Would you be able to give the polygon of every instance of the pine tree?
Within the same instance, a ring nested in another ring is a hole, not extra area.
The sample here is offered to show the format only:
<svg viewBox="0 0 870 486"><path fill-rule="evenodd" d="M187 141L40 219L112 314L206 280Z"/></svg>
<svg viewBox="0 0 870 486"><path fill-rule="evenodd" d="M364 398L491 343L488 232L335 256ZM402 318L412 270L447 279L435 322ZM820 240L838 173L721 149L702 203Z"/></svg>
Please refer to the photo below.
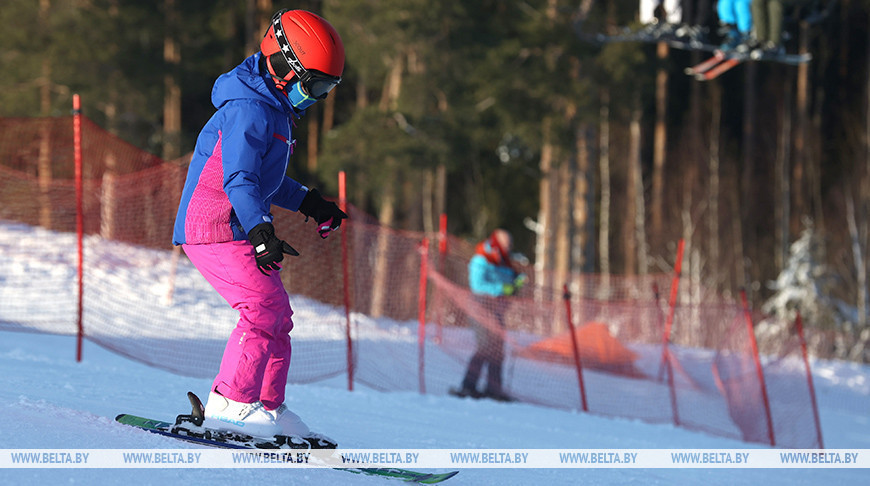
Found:
<svg viewBox="0 0 870 486"><path fill-rule="evenodd" d="M763 311L774 318L763 320L755 331L759 342L780 345L784 344L781 336L791 335L790 327L795 320L799 312L807 330L810 347L824 346L828 349L816 349L824 355L842 358L849 357L856 344L857 333L852 332L855 313L853 308L832 295L836 277L823 262L818 235L810 218L805 218L801 237L790 246L788 261L776 280L769 284L774 293L762 306ZM819 331L832 331L833 341L829 339L816 340L811 337Z"/></svg>
<svg viewBox="0 0 870 486"><path fill-rule="evenodd" d="M844 306L841 302L832 296L833 276L821 258L819 240L812 221L806 217L801 235L790 247L788 260L776 280L769 284L774 293L761 307L764 312L792 322L799 311L807 326L828 329L841 327L845 319L840 309Z"/></svg>

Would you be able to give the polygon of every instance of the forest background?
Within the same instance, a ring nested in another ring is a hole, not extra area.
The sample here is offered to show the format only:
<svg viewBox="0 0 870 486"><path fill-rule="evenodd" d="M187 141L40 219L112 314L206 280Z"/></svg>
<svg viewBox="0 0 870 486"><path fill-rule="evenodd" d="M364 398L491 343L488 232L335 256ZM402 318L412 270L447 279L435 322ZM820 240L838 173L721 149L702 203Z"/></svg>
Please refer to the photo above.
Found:
<svg viewBox="0 0 870 486"><path fill-rule="evenodd" d="M808 1L787 13L788 51L812 53L812 63L797 66L747 61L714 81L700 83L682 71L710 55L649 43L591 43L586 38L637 24L637 0L331 0L284 2L268 0L2 0L0 23L0 117L68 116L74 92L82 96L83 114L119 137L170 162L184 163L199 131L214 111L209 98L214 79L256 51L270 16L280 8L307 9L325 16L342 34L348 57L341 85L300 122L295 136L300 141L289 170L291 177L335 195L338 170L348 172L349 201L393 228L437 232L439 214L446 213L449 232L477 241L499 225L513 232L517 247L554 288L576 273L636 275L672 271L678 240L686 241L685 271L702 287L727 298L746 288L753 304L778 312L802 310L807 325L851 336L838 357L870 361L867 270L870 239L870 78L868 68L870 2L864 0ZM686 0L683 21L716 30L715 0Z"/></svg>

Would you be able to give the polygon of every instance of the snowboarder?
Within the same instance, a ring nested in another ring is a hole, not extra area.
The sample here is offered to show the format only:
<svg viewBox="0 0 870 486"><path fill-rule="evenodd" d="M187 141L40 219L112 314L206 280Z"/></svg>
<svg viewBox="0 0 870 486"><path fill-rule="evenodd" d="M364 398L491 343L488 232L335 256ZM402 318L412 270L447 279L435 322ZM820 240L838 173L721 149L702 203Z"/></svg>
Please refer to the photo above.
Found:
<svg viewBox="0 0 870 486"><path fill-rule="evenodd" d="M501 401L512 401L511 397L505 393L502 387L502 364L504 356L504 314L508 303L506 298L512 296L525 284L526 276L514 270L510 255L512 248L512 237L505 229L495 229L488 238L477 245L475 254L468 263L469 287L480 307L486 309L491 317L483 320L475 318L473 323L476 337L476 350L469 363L460 389L451 389L450 394L461 397L490 398ZM485 365L487 369L487 383L482 393L477 390L477 382Z"/></svg>
<svg viewBox="0 0 870 486"><path fill-rule="evenodd" d="M325 97L340 82L345 60L344 46L334 27L318 15L303 10L281 10L274 15L258 51L215 81L211 99L217 110L198 135L174 227L173 244L180 245L196 268L241 316L226 345L218 374L213 383L204 411L206 427L240 432L257 437L280 435L307 436L309 427L284 404L291 353L292 310L279 273L285 253L296 257L297 251L276 236L270 211L273 204L315 219L321 238L336 230L347 215L313 188L309 189L285 174L294 147L293 120L303 115L308 107Z"/></svg>

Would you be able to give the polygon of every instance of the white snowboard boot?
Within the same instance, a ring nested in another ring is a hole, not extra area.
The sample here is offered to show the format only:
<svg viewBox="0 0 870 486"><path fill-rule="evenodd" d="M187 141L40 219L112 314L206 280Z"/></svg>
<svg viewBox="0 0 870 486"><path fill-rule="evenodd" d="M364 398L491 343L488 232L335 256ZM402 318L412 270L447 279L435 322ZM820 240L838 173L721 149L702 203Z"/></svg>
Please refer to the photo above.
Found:
<svg viewBox="0 0 870 486"><path fill-rule="evenodd" d="M280 435L307 437L310 433L310 429L302 420L298 415L288 409L286 405L282 404L276 410L266 411L272 417L274 421L281 429Z"/></svg>
<svg viewBox="0 0 870 486"><path fill-rule="evenodd" d="M215 392L211 392L204 410L204 427L237 432L255 437L271 437L282 433L282 427L276 423L273 414L266 410L261 402L243 403L231 400Z"/></svg>

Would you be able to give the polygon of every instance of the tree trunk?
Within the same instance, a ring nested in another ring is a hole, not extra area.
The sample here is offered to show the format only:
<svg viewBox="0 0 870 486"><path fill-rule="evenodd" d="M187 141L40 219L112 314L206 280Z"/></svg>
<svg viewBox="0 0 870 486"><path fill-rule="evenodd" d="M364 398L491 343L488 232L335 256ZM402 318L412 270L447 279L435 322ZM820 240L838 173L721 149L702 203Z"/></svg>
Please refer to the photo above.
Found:
<svg viewBox="0 0 870 486"><path fill-rule="evenodd" d="M575 191L573 173L576 172L574 168L576 161L575 156L569 156L562 160L559 168L555 171L558 175L555 188L556 194L556 203L553 208L554 212L554 222L556 226L555 251L555 279L553 284L560 287L567 282L571 266L571 248L574 231L573 208L574 195Z"/></svg>
<svg viewBox="0 0 870 486"><path fill-rule="evenodd" d="M117 236L116 231L118 219L117 215L119 207L117 200L117 155L110 151L106 156L104 162L106 166L101 181L100 204L100 236L107 240L114 240Z"/></svg>
<svg viewBox="0 0 870 486"><path fill-rule="evenodd" d="M336 98L336 95L334 94L327 97L322 103L321 101L323 115L322 126L322 133L325 135L331 131L334 126Z"/></svg>
<svg viewBox="0 0 870 486"><path fill-rule="evenodd" d="M861 176L858 194L860 220L858 224L859 230L859 240L863 246L863 258L857 262L859 269L859 276L857 284L859 317L857 322L862 329L861 342L866 343L870 338L870 328L868 328L868 312L870 312L870 288L868 288L868 259L867 250L870 245L868 238L870 234L870 224L868 220L870 209L870 73L868 73L866 82L865 103L865 133L863 139L864 149L863 168L860 172ZM868 36L868 47L870 47L870 36Z"/></svg>
<svg viewBox="0 0 870 486"><path fill-rule="evenodd" d="M609 250L610 222L611 192L610 155L610 115L609 111L610 105L610 94L607 89L603 89L600 98L600 104L599 122L600 126L599 141L599 162L600 192L599 216L600 220L598 240L599 271L607 280L611 272Z"/></svg>
<svg viewBox="0 0 870 486"><path fill-rule="evenodd" d="M392 190L388 189L382 192L381 205L378 218L379 222L375 259L375 265L372 276L372 290L371 317L379 317L383 315L386 297L389 287L389 267L390 255L389 251L390 245L390 229L394 223L395 211L395 198Z"/></svg>
<svg viewBox="0 0 870 486"><path fill-rule="evenodd" d="M789 74L783 90L783 94L781 98L780 123L781 123L777 154L775 159L776 173L775 187L778 195L775 205L775 220L776 236L774 254L777 272L781 271L785 266L787 260L790 243L791 197L790 167L792 140L792 79Z"/></svg>
<svg viewBox="0 0 870 486"><path fill-rule="evenodd" d="M306 114L308 130L308 138L306 146L307 152L307 169L310 174L316 174L318 166L319 146L319 130L320 124L319 117L320 107L311 106Z"/></svg>
<svg viewBox="0 0 870 486"><path fill-rule="evenodd" d="M728 174L729 186L729 206L730 214L737 216L730 219L732 226L731 240L732 256L735 274L735 287L740 288L746 288L748 283L744 269L744 265L746 258L744 249L743 228L741 215L743 210L743 204L741 204L740 175L735 166ZM721 132L716 136L721 140Z"/></svg>
<svg viewBox="0 0 870 486"><path fill-rule="evenodd" d="M695 247L707 247L712 264L706 277L713 282L718 282L722 279L720 262L718 256L719 234L718 205L720 196L719 191L720 174L719 169L719 136L721 111L721 85L717 82L711 83L691 82L690 87L686 150L680 172L684 178L691 179L697 177L698 169L706 159L707 164L709 191L698 199L706 202L709 216L706 220L708 232L708 239L706 245L702 241L698 241ZM709 0L703 0L696 3L691 11L683 10L683 19L694 25L707 25L710 9ZM705 139L704 125L705 127L704 112L706 106L710 106L711 116L709 143ZM692 51L690 61L694 64L701 62L701 51ZM662 235L660 242L668 241L667 236ZM664 231L675 231L677 228L665 228ZM688 245L693 243L684 239Z"/></svg>
<svg viewBox="0 0 870 486"><path fill-rule="evenodd" d="M720 253L719 202L721 197L720 190L720 164L719 143L721 116L721 100L722 96L721 85L713 82L710 86L710 105L712 110L708 158L709 166L709 186L707 194L708 215L707 219L708 235L708 252L713 281L725 288L729 287L729 282L723 280L721 273L722 263L720 259Z"/></svg>
<svg viewBox="0 0 870 486"><path fill-rule="evenodd" d="M181 89L177 79L181 60L180 44L176 36L179 31L179 21L176 6L176 0L164 0L165 12L165 21L164 48L163 57L167 67L167 72L164 77L163 141L162 148L162 156L164 160L174 160L180 156L181 130Z"/></svg>
<svg viewBox="0 0 870 486"><path fill-rule="evenodd" d="M369 104L367 93L367 85L364 76L360 76L355 86L356 98L356 109L361 110L366 108Z"/></svg>
<svg viewBox="0 0 870 486"><path fill-rule="evenodd" d="M398 99L401 91L403 68L403 56L397 55L392 61L392 65L383 89L379 108L382 112L395 111L398 106Z"/></svg>
<svg viewBox="0 0 870 486"><path fill-rule="evenodd" d="M570 274L590 273L594 272L594 249L592 231L594 227L593 220L590 215L594 206L594 192L592 183L590 135L591 131L589 125L584 123L577 130L577 166L572 177L575 189L572 204L573 210L574 232L571 241L572 264L569 268Z"/></svg>
<svg viewBox="0 0 870 486"><path fill-rule="evenodd" d="M245 48L246 52L254 52L259 46L259 40L255 32L257 31L258 21L257 0L246 0L245 5L245 15L244 19L245 31L245 37L246 41Z"/></svg>
<svg viewBox="0 0 870 486"><path fill-rule="evenodd" d="M435 233L436 229L436 222L437 215L434 211L435 171L428 169L423 171L423 182L420 190L421 194L422 220L423 232L428 235Z"/></svg>
<svg viewBox="0 0 870 486"><path fill-rule="evenodd" d="M268 27L271 16L274 13L273 0L246 0L245 8L245 26L246 52L253 53L258 51L260 42L264 33Z"/></svg>
<svg viewBox="0 0 870 486"><path fill-rule="evenodd" d="M379 213L379 223L377 247L372 278L372 317L378 317L382 315L389 286L388 276L390 228L394 226L396 198L400 193L397 188L400 182L394 175L392 182L384 184L385 189L381 193L381 203ZM379 110L385 113L396 110L401 89L403 68L402 56L398 55L393 60L392 67L383 87ZM390 158L386 163L390 173L396 174L396 162Z"/></svg>
<svg viewBox="0 0 870 486"><path fill-rule="evenodd" d="M398 224L404 229L412 231L423 231L423 209L424 206L421 187L425 184L425 176L428 171L422 170L420 171L415 171L403 178L401 185L402 189L402 199L403 203L398 216Z"/></svg>
<svg viewBox="0 0 870 486"><path fill-rule="evenodd" d="M435 194L435 211L439 218L441 214L446 214L447 172L445 164L439 164L436 169Z"/></svg>
<svg viewBox="0 0 870 486"><path fill-rule="evenodd" d="M668 56L668 45L662 42L657 45L657 56L659 60L659 66L656 77L656 88L655 101L656 107L654 135L651 210L651 234L655 250L663 240L663 207L664 173L666 156L667 134L667 100L668 72L665 62Z"/></svg>
<svg viewBox="0 0 870 486"><path fill-rule="evenodd" d="M542 146L540 160L540 178L539 185L540 189L539 200L538 227L535 250L536 256L535 261L536 281L541 287L548 288L552 287L553 282L548 280L549 271L552 267L552 251L553 229L551 206L553 172L552 168L554 153L554 148L550 139L550 131L551 121L546 117L542 123Z"/></svg>
<svg viewBox="0 0 870 486"><path fill-rule="evenodd" d="M37 175L39 190L39 225L47 229L52 229L53 221L52 214L51 189L53 177L52 164L52 154L50 124L41 124L40 133L40 139L37 162ZM51 78L52 74L51 61L48 56L44 56L41 65L40 102L40 110L43 117L51 116ZM44 24L43 31L47 32L48 19L50 15L50 0L40 0L40 24Z"/></svg>
<svg viewBox="0 0 870 486"><path fill-rule="evenodd" d="M643 187L641 170L641 129L642 109L639 95L636 93L633 101L632 114L629 128L630 134L627 174L626 193L626 201L627 207L623 235L625 242L624 250L625 264L625 274L633 275L646 273L646 254L644 232L644 218Z"/></svg>
<svg viewBox="0 0 870 486"><path fill-rule="evenodd" d="M849 231L853 261L854 266L855 264L857 295L857 310L858 320L857 324L859 328L865 328L867 321L867 306L868 306L866 289L867 283L867 276L864 253L864 243L866 236L866 227L863 221L864 216L862 215L860 224L857 218L855 208L854 200L851 189L845 196L846 214L847 223ZM858 196L859 201L866 196Z"/></svg>
<svg viewBox="0 0 870 486"><path fill-rule="evenodd" d="M810 192L813 203L813 214L817 230L822 234L826 233L826 225L823 208L822 184L822 170L821 165L822 155L819 151L818 130L814 132L812 136L809 132L810 122L809 123L808 94L810 90L809 66L807 62L798 66L798 88L803 94L803 98L800 119L803 133L812 144L806 151L804 155L808 168L808 176L811 187ZM808 52L809 27L806 22L800 22L800 28L799 39L800 43L799 50L802 54ZM826 243L824 237L820 243L824 249ZM820 101L816 106L821 106Z"/></svg>
<svg viewBox="0 0 870 486"><path fill-rule="evenodd" d="M793 221L789 221L790 232L799 233L801 226L801 219L811 214L810 198L808 188L808 177L811 170L808 166L809 162L807 154L807 141L809 125L809 111L808 107L809 99L808 66L804 64L797 68L797 81L794 118L795 122L794 130L795 134L794 141L794 165L792 169L794 212ZM790 243L786 241L786 253ZM801 52L806 52L802 47Z"/></svg>
<svg viewBox="0 0 870 486"><path fill-rule="evenodd" d="M762 208L755 206L752 202L756 200L752 191L756 183L755 165L757 160L756 123L757 89L756 85L757 71L757 63L745 63L743 119L743 148L742 157L743 171L741 177L741 194L743 205L743 210L740 214L744 229L743 233L744 249L750 259L759 258L761 253L759 249L756 228L758 223L764 216L761 212ZM763 270L747 259L741 271L746 274L752 270ZM749 275L750 281L755 280L756 275ZM751 286L745 286L747 293L751 292Z"/></svg>

